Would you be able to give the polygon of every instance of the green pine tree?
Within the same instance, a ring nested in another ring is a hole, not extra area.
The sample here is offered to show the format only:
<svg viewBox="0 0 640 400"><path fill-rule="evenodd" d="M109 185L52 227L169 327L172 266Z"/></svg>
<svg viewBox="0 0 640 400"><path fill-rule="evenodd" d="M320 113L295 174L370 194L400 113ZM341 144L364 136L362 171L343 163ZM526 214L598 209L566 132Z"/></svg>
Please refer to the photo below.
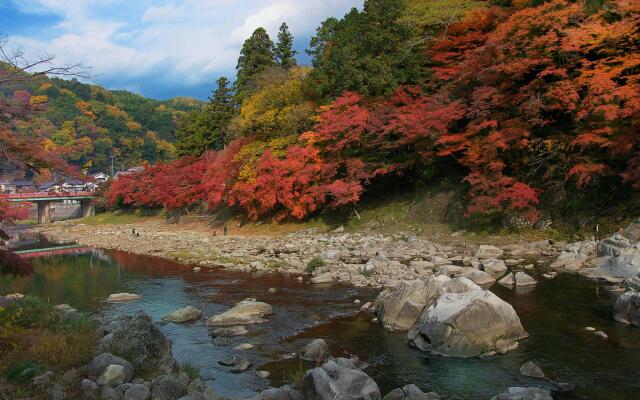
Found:
<svg viewBox="0 0 640 400"><path fill-rule="evenodd" d="M265 29L261 27L255 30L249 39L244 42L238 62L237 66L236 95L240 101L251 92L252 88L251 84L252 78L269 68L276 65L274 54L273 43Z"/></svg>
<svg viewBox="0 0 640 400"><path fill-rule="evenodd" d="M296 65L295 55L298 53L293 48L293 37L290 32L287 23L283 22L279 29L278 36L278 42L274 51L277 64L287 71Z"/></svg>
<svg viewBox="0 0 640 400"><path fill-rule="evenodd" d="M227 127L235 112L234 94L229 81L226 77L221 77L216 81L217 87L209 99L209 103L201 110L193 111L185 115L180 119L176 133L176 141L175 146L179 155L199 155L208 150L218 150L225 147L227 140Z"/></svg>

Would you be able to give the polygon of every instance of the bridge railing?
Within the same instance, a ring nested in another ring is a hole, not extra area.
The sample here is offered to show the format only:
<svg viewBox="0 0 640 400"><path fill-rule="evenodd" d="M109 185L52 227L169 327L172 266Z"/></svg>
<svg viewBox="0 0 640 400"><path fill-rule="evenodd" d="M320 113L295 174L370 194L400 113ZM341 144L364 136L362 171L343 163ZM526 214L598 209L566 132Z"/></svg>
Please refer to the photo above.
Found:
<svg viewBox="0 0 640 400"><path fill-rule="evenodd" d="M15 199L38 198L49 198L56 199L54 198L77 197L94 197L96 193L88 191L79 191L77 192L29 192L9 194L0 194L0 198L7 199Z"/></svg>

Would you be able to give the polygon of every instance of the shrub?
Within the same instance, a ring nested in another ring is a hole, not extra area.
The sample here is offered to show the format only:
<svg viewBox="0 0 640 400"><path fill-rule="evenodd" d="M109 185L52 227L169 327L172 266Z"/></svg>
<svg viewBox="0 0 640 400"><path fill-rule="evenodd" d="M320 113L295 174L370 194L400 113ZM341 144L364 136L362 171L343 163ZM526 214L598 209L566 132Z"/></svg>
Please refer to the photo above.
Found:
<svg viewBox="0 0 640 400"><path fill-rule="evenodd" d="M320 257L315 257L309 261L306 268L309 273L313 273L316 269L324 267L326 264L324 260Z"/></svg>
<svg viewBox="0 0 640 400"><path fill-rule="evenodd" d="M180 368L181 372L182 372L186 373L188 377L192 380L199 379L200 377L199 369L195 366L191 364L185 363L187 364L183 364Z"/></svg>

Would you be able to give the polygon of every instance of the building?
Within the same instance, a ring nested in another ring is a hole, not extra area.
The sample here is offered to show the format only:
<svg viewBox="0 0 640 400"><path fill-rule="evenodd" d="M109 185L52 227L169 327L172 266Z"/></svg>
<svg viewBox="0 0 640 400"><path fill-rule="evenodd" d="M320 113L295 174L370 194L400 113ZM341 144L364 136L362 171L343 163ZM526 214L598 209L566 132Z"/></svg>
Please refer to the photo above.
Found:
<svg viewBox="0 0 640 400"><path fill-rule="evenodd" d="M10 181L0 181L0 192L4 193L5 194L11 194L16 193L17 189L17 188L14 182Z"/></svg>
<svg viewBox="0 0 640 400"><path fill-rule="evenodd" d="M127 176L127 175L139 173L144 171L145 167L143 166L137 166L139 167L134 167L130 168L125 171L121 171L117 172L114 178L115 179L116 179L121 176Z"/></svg>

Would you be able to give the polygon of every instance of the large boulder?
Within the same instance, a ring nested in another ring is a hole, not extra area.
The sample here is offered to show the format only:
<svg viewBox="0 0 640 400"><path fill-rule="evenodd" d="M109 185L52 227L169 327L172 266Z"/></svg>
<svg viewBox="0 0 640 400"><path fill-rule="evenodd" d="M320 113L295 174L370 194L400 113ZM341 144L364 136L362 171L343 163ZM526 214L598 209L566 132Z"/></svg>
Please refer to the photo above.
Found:
<svg viewBox="0 0 640 400"><path fill-rule="evenodd" d="M628 291L619 296L614 306L614 319L618 322L630 325L634 325L640 328L640 292Z"/></svg>
<svg viewBox="0 0 640 400"><path fill-rule="evenodd" d="M636 243L640 241L640 219L638 219L638 220L634 222L629 224L624 230L624 236L629 239L632 243Z"/></svg>
<svg viewBox="0 0 640 400"><path fill-rule="evenodd" d="M493 397L491 400L554 400L549 390L541 388L523 387L510 387L505 392Z"/></svg>
<svg viewBox="0 0 640 400"><path fill-rule="evenodd" d="M635 249L631 248L623 251L620 255L604 260L596 270L599 274L611 277L624 278L637 277L640 272L640 249Z"/></svg>
<svg viewBox="0 0 640 400"><path fill-rule="evenodd" d="M111 320L99 329L103 336L100 340L99 346L102 351L117 354L126 355L129 361L143 372L154 372L159 370L166 373L170 372L175 369L177 365L171 353L171 344L146 313L141 313L134 315L120 315Z"/></svg>
<svg viewBox="0 0 640 400"><path fill-rule="evenodd" d="M349 363L335 362L331 360L320 367L307 371L302 381L302 393L305 399L328 400L381 400L380 390L374 380L361 370L357 368L352 368Z"/></svg>
<svg viewBox="0 0 640 400"><path fill-rule="evenodd" d="M174 311L167 315L161 319L165 321L177 323L181 323L195 320L199 318L202 314L200 310L195 307L191 306L187 306L187 307Z"/></svg>
<svg viewBox="0 0 640 400"><path fill-rule="evenodd" d="M425 307L432 304L443 292L443 285L451 280L446 276L441 275L437 276L431 276L425 280L405 281L401 282L397 287L386 289L378 296L374 303L375 309L375 313L385 328L392 330L406 331L410 329L418 319Z"/></svg>
<svg viewBox="0 0 640 400"><path fill-rule="evenodd" d="M302 350L299 357L303 360L317 362L324 362L330 357L330 353L328 344L322 339L315 339L306 345Z"/></svg>
<svg viewBox="0 0 640 400"><path fill-rule="evenodd" d="M419 388L415 384L410 384L400 388L394 389L385 396L384 396L383 400L440 400L440 396L433 392L425 393Z"/></svg>
<svg viewBox="0 0 640 400"><path fill-rule="evenodd" d="M266 303L260 302L253 298L248 298L237 304L237 305L223 313L209 318L206 322L206 326L228 326L254 324L266 322L266 320L262 318L273 313L272 306Z"/></svg>
<svg viewBox="0 0 640 400"><path fill-rule="evenodd" d="M416 324L408 333L408 339L410 343L422 350L446 356L463 357L470 357L504 353L518 347L517 341L527 336L513 307L489 291L481 290L472 290L461 293L444 293L435 303L425 310Z"/></svg>
<svg viewBox="0 0 640 400"><path fill-rule="evenodd" d="M620 255L624 249L631 247L631 242L625 237L619 234L614 234L612 237L602 240L597 243L597 253L598 257L611 256L615 257Z"/></svg>

